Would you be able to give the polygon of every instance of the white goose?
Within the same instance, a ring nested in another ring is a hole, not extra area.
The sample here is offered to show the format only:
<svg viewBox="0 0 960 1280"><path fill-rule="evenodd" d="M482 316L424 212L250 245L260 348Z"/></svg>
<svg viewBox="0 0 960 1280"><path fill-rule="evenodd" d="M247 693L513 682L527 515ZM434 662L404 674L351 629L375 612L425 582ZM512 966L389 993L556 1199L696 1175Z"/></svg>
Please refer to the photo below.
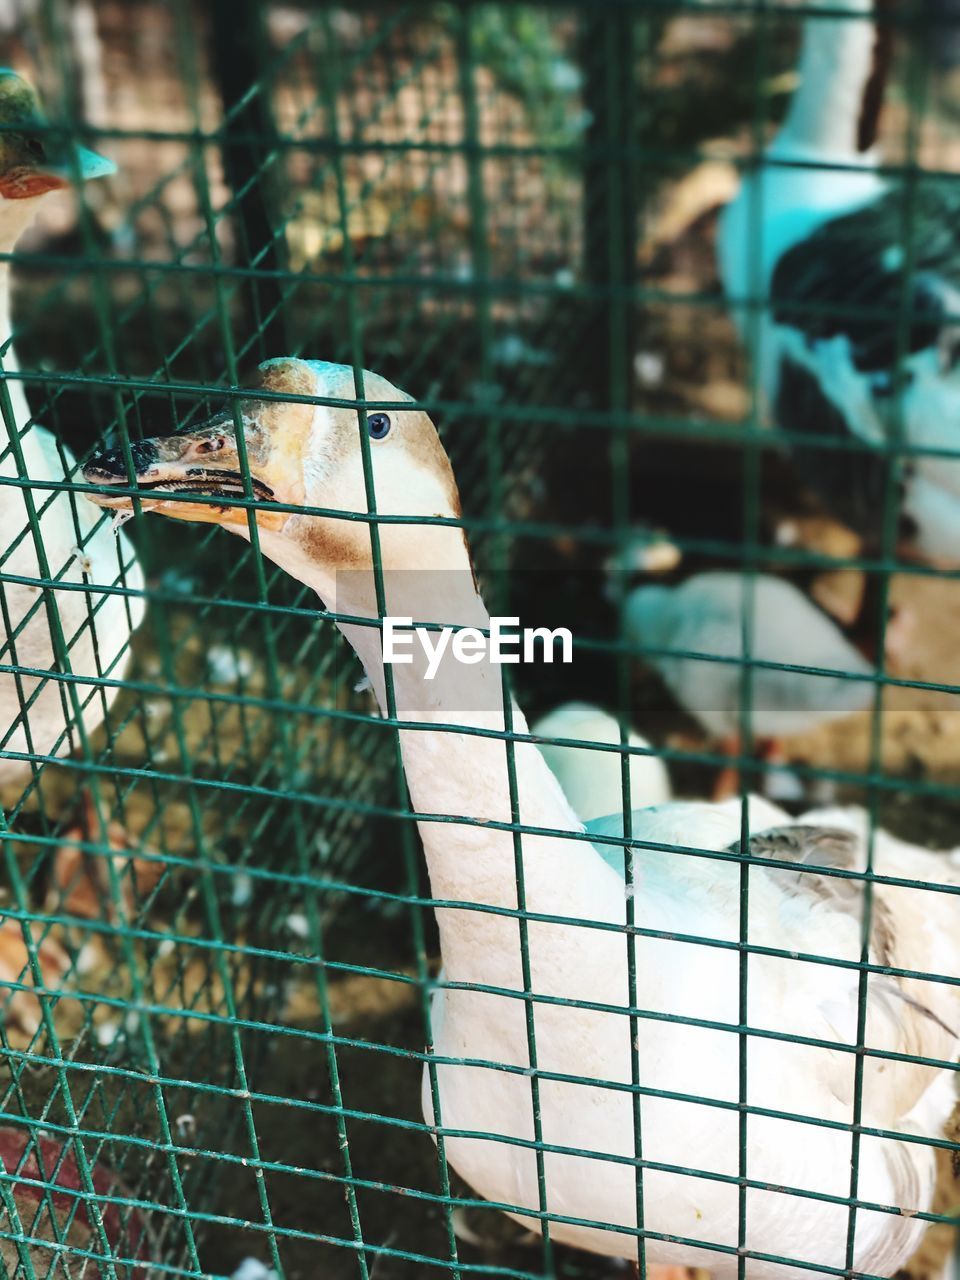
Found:
<svg viewBox="0 0 960 1280"><path fill-rule="evenodd" d="M636 923L668 936L636 938L639 1008L648 1016L627 1017L627 940L617 927L627 920L622 860L590 844L542 756L532 742L515 745L517 804L522 825L550 833L521 836L526 911L582 923L527 922L545 1159L546 1205L554 1240L612 1256L637 1257L637 1200L630 1050L635 1036L643 1086L642 1115L643 1179L646 1258L652 1263L701 1265L723 1280L737 1275L740 867L736 862L637 849ZM435 1045L439 1064L439 1092L448 1159L477 1192L537 1230L540 1219L522 960L517 919L517 869L511 821L511 791L504 742L482 734L507 725L498 668L459 665L449 647L435 680L424 681L425 661L415 645L412 664L391 666L397 710L413 726L399 732L403 761L435 897L456 904L437 911L445 975L433 1003ZM846 1267L855 1055L857 972L802 961L803 952L855 960L859 953L859 895L854 882L796 872L804 861L842 870L863 863L862 841L842 831L784 828L753 849L773 862L750 870L749 939L779 953L750 955L748 1023L761 1031L813 1037L823 1049L762 1036L747 1037L747 1102L777 1115L748 1114L746 1157L751 1186L746 1191L745 1244L749 1277L781 1277L785 1268L763 1255L795 1258L794 1276L814 1276L816 1266ZM325 608L372 621L340 624L386 707L382 636L374 589L366 493L351 369L287 358L262 366L266 392L341 402L248 400L243 409L243 430L264 553L319 594ZM378 511L407 519L379 525L387 614L469 627L490 621L476 588L453 473L430 418L385 380L367 372L362 379L367 400L397 406L364 414ZM891 1136L861 1138L852 1267L876 1275L890 1275L910 1254L924 1230L914 1211L930 1207L934 1158L926 1145L897 1138L938 1136L952 1097L951 1071L866 1055L862 1122ZM137 475L146 509L248 533L246 510L228 505L242 490L232 411L184 435L143 442L136 450ZM958 988L875 975L870 978L866 1039L872 1049L952 1060L957 1054ZM956 901L934 893L877 886L872 953L875 962L960 977ZM739 837L739 814L711 811L709 832L702 832L696 805L636 814L638 831L669 827L671 839L708 835L707 848L724 851ZM919 863L884 844L879 868L960 887L960 874L932 856ZM127 481L123 458L108 450L94 457L84 476L102 487L101 504L123 509L130 500L108 490ZM271 502L341 511L355 518L272 510ZM511 702L509 721L523 735L523 713ZM684 941L682 935L721 940L719 947ZM182 500L190 492L214 500L216 507ZM808 1199L791 1191L812 1191L837 1200Z"/></svg>
<svg viewBox="0 0 960 1280"><path fill-rule="evenodd" d="M40 541L50 577L65 586L86 585L90 591L54 590L50 594L67 649L70 673L78 677L120 677L131 634L143 618L143 596L104 595L94 587L120 585L142 592L143 577L128 539L113 535L107 522L72 493L37 489L32 498L39 517ZM36 584L4 580L5 639L0 651L0 663L51 674L37 675L0 671L0 753L67 754L78 745L70 690L57 677L56 649L48 611L47 592ZM85 181L114 171L112 162L79 147L73 156L51 135L35 131L42 118L34 89L15 72L0 69L0 122L10 130L0 134L0 251L10 255L50 194L69 185L76 164ZM34 424L21 380L5 380L12 418L18 432L26 477L33 482L61 482L75 470L74 459L49 431ZM3 530L0 572L33 581L43 577L36 543L30 528L24 489L4 482L0 486L0 526ZM94 730L117 691L108 687L102 696L81 683L76 690L86 731ZM10 262L0 263L0 341L10 344ZM5 444L0 457L0 478L18 478L17 460L4 423ZM20 760L0 758L0 783L17 777L26 767ZM18 370L10 345L2 353L6 373Z"/></svg>
<svg viewBox="0 0 960 1280"><path fill-rule="evenodd" d="M777 758L779 739L870 707L874 694L873 667L830 618L789 581L760 573L752 579L732 571L697 573L676 586L643 585L631 591L625 603L625 629L635 643L664 651L645 655L681 706L731 755L740 754L741 708L745 700L743 658L748 651L744 642L744 621L749 611L749 654L756 661L782 664L797 670L754 667L750 683L751 728L756 744L768 758ZM803 668L842 673L830 676L813 674ZM731 781L724 775L720 785L724 790ZM671 655L704 654L703 658Z"/></svg>
<svg viewBox="0 0 960 1280"><path fill-rule="evenodd" d="M780 131L721 218L718 247L721 277L742 329L748 331L746 297L769 298L756 333L761 382L775 422L796 436L810 433L858 446L851 450L794 441L795 459L806 480L837 514L876 545L881 539L889 464L882 449L899 432L897 386L905 444L960 453L956 424L960 409L957 327L960 316L960 192L956 183L919 179L908 196L899 182L886 182L876 171L878 152L872 144L880 100L882 51L869 0L840 0L849 15L805 18L799 85ZM903 552L955 564L960 560L960 463L938 455L907 457L892 489L899 504L897 535Z"/></svg>
<svg viewBox="0 0 960 1280"><path fill-rule="evenodd" d="M575 701L559 705L532 724L533 735L551 740L540 744L540 749L576 814L585 822L623 809L623 778L620 753L567 744L577 742L619 747L621 738L619 721L601 708L585 702ZM669 776L664 761L653 754L637 754L652 751L648 740L631 728L626 737L630 749L630 808L634 809L665 803L673 796ZM625 553L612 557L608 567L609 574L639 571L653 575L671 571L681 560L680 550L664 535L652 529L637 531ZM608 593L612 603L619 599L611 583Z"/></svg>

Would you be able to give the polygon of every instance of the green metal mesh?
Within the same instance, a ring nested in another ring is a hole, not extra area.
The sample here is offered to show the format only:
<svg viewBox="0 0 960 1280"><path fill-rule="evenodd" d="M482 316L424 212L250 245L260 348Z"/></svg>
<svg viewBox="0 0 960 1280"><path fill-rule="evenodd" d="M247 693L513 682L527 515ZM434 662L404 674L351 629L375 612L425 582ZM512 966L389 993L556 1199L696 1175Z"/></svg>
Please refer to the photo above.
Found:
<svg viewBox="0 0 960 1280"><path fill-rule="evenodd" d="M687 554L745 570L864 570L887 578L894 566L893 468L882 558L813 553L771 541L767 513L783 497L781 442L764 427L758 378L737 343L712 273L709 235L675 245L658 237L665 200L686 171L708 159L749 166L782 108L800 14L764 5L655 4L263 6L252 0L93 5L99 43L82 37L81 5L45 0L25 19L10 56L41 85L53 125L115 156L118 177L85 189L72 218L20 255L15 342L34 414L80 456L109 435L126 443L200 420L260 358L289 353L346 362L375 369L415 394L442 426L489 605L516 604L535 621L577 615L577 689L637 721L636 650L597 603L600 566L643 517L670 522ZM429 1004L437 975L436 936L393 723L376 715L357 662L309 593L236 538L140 515L128 527L147 577L149 609L129 657L91 688L72 679L68 638L58 637L57 671L32 672L8 645L1 671L59 685L69 708L121 686L104 727L57 759L21 752L22 776L5 793L0 919L20 948L0 973L0 1270L9 1277L227 1276L250 1254L284 1276L604 1276L603 1264L554 1246L538 1097L536 1046L536 1005L524 946L533 1138L537 1158L542 1245L522 1241L447 1168L442 1121L430 1135L419 1112L419 1065L426 1060L439 1115ZM873 821L920 823L944 844L959 805L950 775L893 769L884 761L884 689L953 696L952 682L890 677L880 669L866 755L792 766L807 785L831 784L869 807ZM740 863L741 942L693 941L740 952L740 1019L741 1062L739 1103L707 1103L740 1115L740 1274L748 1274L746 1131L756 1108L747 1101L748 1041L747 995L751 954L772 952L747 941L751 857L708 854ZM905 252L930 97L927 61L915 52L899 79L891 174L903 176ZM642 1029L655 1015L639 1006L632 898L627 933L632 1080L635 1127L638 1234L643 1240L643 1108ZM872 870L867 875L861 986L852 1141L850 1257L857 1208L862 1083ZM663 748L678 777L701 789L725 758L703 746ZM749 608L743 669L743 787L772 771L751 750ZM518 691L533 713L566 695L556 669L545 668ZM527 927L511 724L506 727L522 941ZM48 607L64 566L42 565L37 608ZM28 483L17 478L39 512L52 490ZM7 447L17 456L17 434L6 396ZM956 1199L927 1217L956 1224ZM631 753L622 747L625 799Z"/></svg>

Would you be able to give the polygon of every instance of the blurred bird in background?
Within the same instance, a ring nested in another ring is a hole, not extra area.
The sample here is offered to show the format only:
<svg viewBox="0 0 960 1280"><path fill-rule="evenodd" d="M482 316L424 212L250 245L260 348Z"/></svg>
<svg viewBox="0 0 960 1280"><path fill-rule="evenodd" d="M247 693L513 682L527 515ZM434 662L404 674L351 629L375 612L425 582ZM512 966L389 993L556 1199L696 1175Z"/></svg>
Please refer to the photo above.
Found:
<svg viewBox="0 0 960 1280"><path fill-rule="evenodd" d="M621 809L624 801L624 782L621 751L607 751L586 746L563 745L562 739L619 747L622 739L619 723L615 717L595 706L581 702L570 702L554 709L531 725L531 733L551 740L540 744L540 750L560 784L575 813L584 822ZM650 742L631 729L625 737L630 753L628 801L631 809L660 804L670 799L672 790L664 762L654 754Z"/></svg>
<svg viewBox="0 0 960 1280"><path fill-rule="evenodd" d="M869 707L874 696L873 666L828 616L787 580L769 575L717 571L698 574L676 586L642 585L629 595L624 606L627 634L637 643L659 651L644 655L688 714L702 726L726 754L738 756L742 748L743 708L747 708L755 745L767 761L783 760L779 739ZM716 798L731 794L740 785L736 770L724 770L717 781ZM754 667L745 682L745 657L767 665ZM836 674L813 674L814 670Z"/></svg>
<svg viewBox="0 0 960 1280"><path fill-rule="evenodd" d="M143 577L131 544L71 493L39 486L62 486L77 468L71 453L50 431L33 423L22 380L6 377L2 383L7 399L4 415L10 437L0 459L0 520L4 529L5 549L0 565L5 573L32 581L5 583L6 635L0 655L2 662L28 668L30 674L0 674L0 749L43 756L70 753L79 743L71 686L58 681L54 673L66 669L79 680L74 687L86 733L99 726L118 688L92 689L83 679L123 675L130 636L144 617ZM14 71L1 70L0 85L0 248L7 256L0 269L0 333L5 343L1 360L8 376L19 368L10 345L10 259L23 232L32 225L46 199L75 180L88 181L113 173L113 163L48 131L34 88ZM27 766L16 760L0 760L0 780L20 774ZM105 594L96 587L123 586L130 594ZM22 476L37 486L29 492L17 483ZM37 515L37 535L31 528L30 507ZM46 579L65 588L39 585Z"/></svg>
<svg viewBox="0 0 960 1280"><path fill-rule="evenodd" d="M867 0L845 0L837 14L805 17L798 85L782 127L722 214L718 244L720 273L740 331L755 351L769 412L786 433L799 474L835 514L863 536L868 552L877 555L888 536L901 555L954 565L960 562L960 458L956 425L960 411L960 231L960 189L954 182L920 176L908 187L879 173L878 124L892 52L892 28L876 18ZM862 605L875 632L879 626L879 577L869 574ZM770 306L755 313L750 299L767 299Z"/></svg>

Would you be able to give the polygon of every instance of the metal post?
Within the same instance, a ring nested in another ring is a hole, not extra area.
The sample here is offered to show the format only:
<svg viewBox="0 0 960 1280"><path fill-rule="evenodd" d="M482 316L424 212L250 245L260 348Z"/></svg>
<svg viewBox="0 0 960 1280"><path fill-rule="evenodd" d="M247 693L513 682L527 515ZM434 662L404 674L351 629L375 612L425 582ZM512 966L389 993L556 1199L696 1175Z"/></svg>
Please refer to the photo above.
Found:
<svg viewBox="0 0 960 1280"><path fill-rule="evenodd" d="M233 194L232 215L237 238L236 265L255 268L263 272L284 272L287 268L286 244L276 216L272 171L279 155L278 135L269 97L269 79L265 74L267 42L262 5L256 0L210 0L210 40L211 62L224 113L221 147L225 178ZM242 288L249 330L259 335L257 360L288 352L280 278L251 278Z"/></svg>

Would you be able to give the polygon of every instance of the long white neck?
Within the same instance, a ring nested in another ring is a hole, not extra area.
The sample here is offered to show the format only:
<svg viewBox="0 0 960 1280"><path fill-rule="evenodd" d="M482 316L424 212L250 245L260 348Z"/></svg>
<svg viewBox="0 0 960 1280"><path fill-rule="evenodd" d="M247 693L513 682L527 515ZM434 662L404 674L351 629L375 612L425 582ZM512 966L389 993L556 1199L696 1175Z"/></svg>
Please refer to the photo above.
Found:
<svg viewBox="0 0 960 1280"><path fill-rule="evenodd" d="M20 237L36 219L40 197L21 200L0 200L0 253L13 254ZM11 265L8 258L0 262L0 347L9 342L12 332L11 303ZM30 411L23 384L18 379L6 382L14 420L22 428L30 418ZM5 372L18 372L19 366L12 343L2 352L2 364ZM28 448L32 432L23 438L23 447ZM7 434L0 419L0 440Z"/></svg>
<svg viewBox="0 0 960 1280"><path fill-rule="evenodd" d="M739 300L768 287L775 264L786 250L815 231L824 221L856 208L877 197L885 187L876 170L877 150L858 152L857 144L864 94L872 70L876 29L866 16L870 11L868 0L836 0L851 12L849 17L806 18L799 70L800 81L783 125L765 154L774 161L808 162L814 165L763 164L746 176L737 197L723 210L718 241L718 264L728 297ZM734 313L737 324L747 334L750 314L738 308ZM833 169L831 163L850 167Z"/></svg>
<svg viewBox="0 0 960 1280"><path fill-rule="evenodd" d="M12 324L10 298L11 269L9 260L0 261L0 346L7 343L12 333ZM2 353L2 362L5 370L17 370L17 366L13 344L9 344ZM6 246L2 246L2 252L11 252Z"/></svg>
<svg viewBox="0 0 960 1280"><path fill-rule="evenodd" d="M484 823L513 821L506 741L460 732L456 729L503 731L507 726L498 665L463 666L448 650L433 680L425 680L427 660L416 644L411 665L390 664L398 717L424 726L399 733L403 762L413 808L418 814L449 815ZM514 835L473 824L419 821L434 898L517 908ZM476 589L464 541L459 529L429 529L430 552L412 562L444 567L418 571L386 571L386 615L458 626L487 627L490 618ZM527 908L589 917L593 895L603 894L608 870L587 842L523 835L523 858ZM438 918L446 973L477 979L478 956L495 965L497 955L516 955L517 921L484 913L439 911ZM537 747L516 742L513 746L519 821L526 826L577 832L582 828ZM370 575L339 575L336 583L285 548L282 534L262 537L263 551L317 590L329 610L371 617ZM383 711L388 705L380 628L347 623L340 628L361 659ZM515 702L510 702L512 730L526 734L528 725Z"/></svg>
<svg viewBox="0 0 960 1280"><path fill-rule="evenodd" d="M791 102L785 122L770 151L784 158L831 157L841 160L857 154L857 136L865 89L871 72L876 36L870 0L841 0L838 6L849 10L850 17L809 17L805 20L803 42L799 66L800 84Z"/></svg>
<svg viewBox="0 0 960 1280"><path fill-rule="evenodd" d="M36 219L40 197L20 200L0 200L0 250L5 256L13 253L20 238ZM12 331L10 305L10 281L11 273L9 260L5 259L0 264L0 343L7 342ZM12 348L3 355L4 368L17 369Z"/></svg>

